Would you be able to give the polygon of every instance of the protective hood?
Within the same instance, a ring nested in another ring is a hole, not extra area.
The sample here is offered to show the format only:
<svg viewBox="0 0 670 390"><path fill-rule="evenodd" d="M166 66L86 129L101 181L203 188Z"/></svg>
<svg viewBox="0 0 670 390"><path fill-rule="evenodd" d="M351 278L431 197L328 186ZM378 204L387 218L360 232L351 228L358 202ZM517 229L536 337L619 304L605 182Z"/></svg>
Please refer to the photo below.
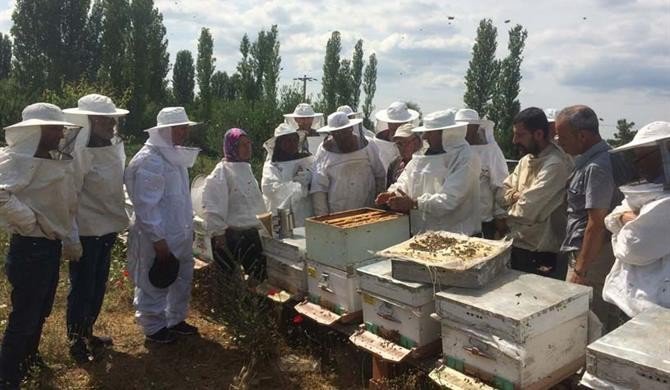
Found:
<svg viewBox="0 0 670 390"><path fill-rule="evenodd" d="M463 125L458 127L442 130L442 143L445 150L468 143L465 139L467 128L468 127Z"/></svg>
<svg viewBox="0 0 670 390"><path fill-rule="evenodd" d="M149 139L144 143L147 145L156 148L166 160L175 166L189 168L191 168L194 164L200 151L199 148L179 146L174 146L172 139L172 127L160 127L147 130L149 134Z"/></svg>
<svg viewBox="0 0 670 390"><path fill-rule="evenodd" d="M508 177L509 173L505 158L503 153L495 139L492 125L485 124L480 125L484 130L485 140L486 144L482 145L471 145L472 150L477 153L480 159L482 168L488 170L491 184L496 187L502 187L504 180Z"/></svg>
<svg viewBox="0 0 670 390"><path fill-rule="evenodd" d="M37 150L41 137L41 126L32 126L24 127L13 129L9 129L5 131L5 140L10 152L29 156L33 157Z"/></svg>
<svg viewBox="0 0 670 390"><path fill-rule="evenodd" d="M619 187L620 191L624 194L626 201L631 208L638 210L644 205L666 196L670 195L670 191L665 191L663 184L649 183L640 183L638 184L625 185Z"/></svg>

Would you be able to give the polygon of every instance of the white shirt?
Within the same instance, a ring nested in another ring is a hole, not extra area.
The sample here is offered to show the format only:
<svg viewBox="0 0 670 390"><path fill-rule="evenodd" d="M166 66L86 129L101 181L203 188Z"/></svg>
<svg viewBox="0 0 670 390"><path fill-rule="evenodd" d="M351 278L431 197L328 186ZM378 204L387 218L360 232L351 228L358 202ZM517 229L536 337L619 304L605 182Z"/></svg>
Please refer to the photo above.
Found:
<svg viewBox="0 0 670 390"><path fill-rule="evenodd" d="M311 171L314 160L312 156L289 161L279 162L266 161L263 167L263 171L261 185L266 208L273 213L277 213L277 208L290 206L294 216L295 227L300 227L304 226L304 219L313 215L311 199L309 195L309 181L303 183L293 180L300 171L308 180L311 176Z"/></svg>

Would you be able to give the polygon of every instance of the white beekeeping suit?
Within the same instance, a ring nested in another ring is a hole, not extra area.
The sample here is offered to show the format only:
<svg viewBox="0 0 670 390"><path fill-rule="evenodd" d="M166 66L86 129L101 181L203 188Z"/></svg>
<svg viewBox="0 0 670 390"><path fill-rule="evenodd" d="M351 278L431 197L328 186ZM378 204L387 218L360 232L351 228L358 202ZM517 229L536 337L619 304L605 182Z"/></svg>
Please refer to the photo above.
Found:
<svg viewBox="0 0 670 390"><path fill-rule="evenodd" d="M364 207L372 207L377 194L383 191L387 174L380 160L378 150L374 143L368 143L360 149L347 153L341 153L335 150L329 151L321 144L315 156L312 180L310 192L314 194L323 193L327 194L327 204L319 206L317 198L313 198L315 214L319 215L327 213L332 213ZM319 132L325 132L346 131L361 122L359 120L349 120L345 113L337 112L330 115L328 119L328 125L320 129ZM366 140L360 136L355 138L364 145Z"/></svg>
<svg viewBox="0 0 670 390"><path fill-rule="evenodd" d="M479 178L481 169L479 159L465 140L465 125L454 123L455 110L451 109L426 115L424 125L413 130L415 132L442 131L444 153L432 155L425 155L420 152L414 155L396 182L387 191L396 192L401 191L417 202L417 209L410 211L411 232L415 234L431 230L441 230L470 235L480 232L481 226L479 204Z"/></svg>
<svg viewBox="0 0 670 390"><path fill-rule="evenodd" d="M478 156L481 164L480 185L480 204L481 222L487 222L492 221L495 217L505 215L505 211L496 201L496 193L502 188L503 184L509 173L504 155L497 143L494 136L494 123L486 119L480 119L476 111L469 109L461 109L456 114L455 118L456 122L480 125L481 138L484 144L470 145L471 150Z"/></svg>
<svg viewBox="0 0 670 390"><path fill-rule="evenodd" d="M76 127L76 125L65 121L60 108L46 103L37 103L26 107L23 112L24 122L5 128L5 140L8 146L0 150L0 219L12 232L28 237L42 237L53 240L63 240L69 235L77 204L74 184L72 159L67 157L60 159L47 159L34 157L41 139L41 124L45 123L49 125L59 124L65 126ZM75 135L68 140L73 140Z"/></svg>
<svg viewBox="0 0 670 390"><path fill-rule="evenodd" d="M129 230L128 249L128 268L136 287L134 302L136 309L136 317L146 335L152 335L166 327L171 327L185 320L188 311L193 271L192 243L193 237L193 217L189 187L189 178L187 169L195 162L199 149L177 146L172 143L172 126L185 125L192 126L198 123L189 121L181 107L163 109L158 115L158 125L148 130L149 138L141 150L133 158L125 171L125 182L128 193L134 207L134 216ZM179 273L175 282L166 289L156 288L149 280L148 274L156 256L153 244L161 240L165 240L171 253L180 261Z"/></svg>
<svg viewBox="0 0 670 390"><path fill-rule="evenodd" d="M111 145L99 147L87 147L91 134L90 124L88 115L106 115L112 117L118 117L126 115L129 111L116 108L110 99L104 96L92 94L84 97L78 101L81 107L64 110L65 116L69 121L81 126L74 150L74 167L75 187L77 191L79 200L77 214L71 235L64 245L64 253L68 244L79 242L79 236L99 237L109 233L120 232L128 226L128 218L125 208L125 196L123 188L125 162L126 158L123 141L116 135L111 141ZM87 108L98 110L89 112L85 110Z"/></svg>
<svg viewBox="0 0 670 390"><path fill-rule="evenodd" d="M267 157L263 167L261 186L266 207L272 214L277 214L277 208L285 208L290 207L293 213L296 228L304 226L304 219L313 215L313 210L309 190L313 160L312 155L300 155L296 159L288 161L272 161L276 140L283 135L297 134L295 128L282 124L275 129L274 137L268 140L264 145L267 151Z"/></svg>
<svg viewBox="0 0 670 390"><path fill-rule="evenodd" d="M390 164L395 160L401 156L388 126L393 125L398 126L407 123L411 123L417 128L419 124L419 112L408 108L407 104L403 102L393 102L384 110L378 111L375 115L376 120L375 127L375 131L376 135L371 140L377 147L383 167L387 171Z"/></svg>

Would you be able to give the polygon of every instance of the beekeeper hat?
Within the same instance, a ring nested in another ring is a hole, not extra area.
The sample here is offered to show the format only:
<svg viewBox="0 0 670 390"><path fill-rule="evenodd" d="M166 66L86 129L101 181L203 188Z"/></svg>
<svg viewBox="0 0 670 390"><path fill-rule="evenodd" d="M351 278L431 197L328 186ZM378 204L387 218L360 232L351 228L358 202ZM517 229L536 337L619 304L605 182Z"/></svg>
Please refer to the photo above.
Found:
<svg viewBox="0 0 670 390"><path fill-rule="evenodd" d="M189 120L185 110L183 107L166 107L159 112L157 116L157 125L143 131L148 131L171 127L187 125L187 126L192 127L200 124L200 122L196 122Z"/></svg>
<svg viewBox="0 0 670 390"><path fill-rule="evenodd" d="M330 132L340 130L351 127L361 123L363 119L350 119L346 113L342 112L334 112L328 116L328 120L327 125L318 129L317 132L322 133Z"/></svg>
<svg viewBox="0 0 670 390"><path fill-rule="evenodd" d="M65 114L88 115L94 115L110 117L119 117L127 115L129 111L124 109L120 109L116 107L111 98L98 94L90 94L79 98L77 108L70 108L62 110Z"/></svg>
<svg viewBox="0 0 670 390"><path fill-rule="evenodd" d="M4 128L6 130L11 130L21 128L36 126L42 126L57 125L75 128L81 126L66 121L62 110L58 106L48 103L36 103L26 106L22 112L22 121Z"/></svg>
<svg viewBox="0 0 670 390"><path fill-rule="evenodd" d="M419 117L419 113L416 111L408 108L407 104L403 102L392 102L386 110L382 110L376 113L375 117L379 121L387 123L400 123L411 122Z"/></svg>
<svg viewBox="0 0 670 390"><path fill-rule="evenodd" d="M660 121L657 121L650 123L638 130L632 141L616 148L610 150L611 153L614 153L640 147L653 146L658 141L670 138L670 122Z"/></svg>

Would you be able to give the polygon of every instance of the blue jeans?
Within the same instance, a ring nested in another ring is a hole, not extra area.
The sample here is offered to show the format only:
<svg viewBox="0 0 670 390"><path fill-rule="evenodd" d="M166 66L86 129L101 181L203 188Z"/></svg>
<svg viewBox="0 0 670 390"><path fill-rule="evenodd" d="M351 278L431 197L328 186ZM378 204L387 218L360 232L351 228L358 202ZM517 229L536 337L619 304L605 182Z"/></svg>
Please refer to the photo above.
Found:
<svg viewBox="0 0 670 390"><path fill-rule="evenodd" d="M70 288L67 300L67 332L69 340L74 340L92 335L92 329L101 309L105 293L110 268L111 252L117 237L117 233L112 233L99 237L79 237L84 251L82 257L79 261L69 261L69 270Z"/></svg>
<svg viewBox="0 0 670 390"><path fill-rule="evenodd" d="M51 312L58 283L61 252L61 241L43 238L27 237L14 234L11 238L5 266L7 277L12 287L11 296L12 310L9 316L0 353L0 379L12 383L19 383L25 375L30 361L37 355L40 338L45 320Z"/></svg>

